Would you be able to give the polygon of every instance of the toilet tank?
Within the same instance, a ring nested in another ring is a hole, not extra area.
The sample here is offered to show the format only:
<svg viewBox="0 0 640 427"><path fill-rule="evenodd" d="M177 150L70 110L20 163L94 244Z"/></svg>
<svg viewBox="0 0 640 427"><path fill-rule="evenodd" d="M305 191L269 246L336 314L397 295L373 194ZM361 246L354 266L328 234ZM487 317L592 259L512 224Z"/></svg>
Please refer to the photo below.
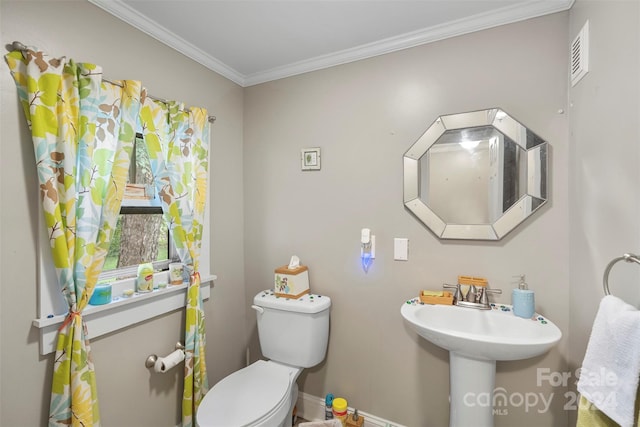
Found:
<svg viewBox="0 0 640 427"><path fill-rule="evenodd" d="M274 361L297 367L308 368L318 364L325 358L328 341L329 327L329 316L331 301L329 297L315 294L308 294L296 299L277 297L271 289L258 293L254 298L254 308L257 314L258 331L261 349L264 356Z"/></svg>

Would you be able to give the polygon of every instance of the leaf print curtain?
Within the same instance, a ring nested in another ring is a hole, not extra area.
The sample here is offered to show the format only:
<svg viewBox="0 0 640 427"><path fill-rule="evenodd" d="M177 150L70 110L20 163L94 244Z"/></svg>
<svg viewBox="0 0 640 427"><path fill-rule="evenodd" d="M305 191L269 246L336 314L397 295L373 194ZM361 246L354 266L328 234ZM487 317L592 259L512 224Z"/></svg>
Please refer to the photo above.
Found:
<svg viewBox="0 0 640 427"><path fill-rule="evenodd" d="M5 56L18 90L19 97L32 134L44 216L60 288L69 306L69 312L59 331L55 357L49 420L50 426L100 426L100 421L95 376L88 336L82 313L92 294L105 259L116 223L126 182L140 104L141 83L136 81L120 81L117 85L101 82L102 72L99 66L53 58L41 51L28 50L24 52L14 51Z"/></svg>
<svg viewBox="0 0 640 427"><path fill-rule="evenodd" d="M144 138L149 154L156 189L161 199L163 212L181 260L186 265L191 279L187 290L185 342L185 370L182 409L182 427L194 426L193 417L208 388L205 359L205 320L200 291L199 258L202 240L204 211L207 191L209 128L207 110L200 108L192 108L185 111L184 105L173 102L155 101L143 95L143 104L140 116L144 131Z"/></svg>

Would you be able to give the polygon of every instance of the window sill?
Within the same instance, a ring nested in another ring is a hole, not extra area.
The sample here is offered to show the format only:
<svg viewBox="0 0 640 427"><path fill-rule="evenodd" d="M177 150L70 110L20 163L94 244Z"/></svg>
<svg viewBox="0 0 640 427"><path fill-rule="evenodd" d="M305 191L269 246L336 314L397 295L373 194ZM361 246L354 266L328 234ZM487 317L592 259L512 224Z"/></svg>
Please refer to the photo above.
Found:
<svg viewBox="0 0 640 427"><path fill-rule="evenodd" d="M130 297L122 297L123 289L134 289L134 279L124 279L112 283L112 302L99 306L88 305L83 312L83 316L88 328L90 339L94 339L105 334L127 327L140 322L184 307L185 303L187 284L168 286L163 289L156 289L148 293L135 293ZM51 315L33 320L32 324L40 330L40 354L45 355L55 351L57 340L57 332L66 317L66 313L61 315ZM203 301L210 297L210 283L217 279L215 275L201 277L201 293ZM166 283L166 272L154 274L154 282L158 278L161 284L164 273L164 283Z"/></svg>
<svg viewBox="0 0 640 427"><path fill-rule="evenodd" d="M121 207L161 207L160 198L138 199L128 199L125 197L121 203Z"/></svg>

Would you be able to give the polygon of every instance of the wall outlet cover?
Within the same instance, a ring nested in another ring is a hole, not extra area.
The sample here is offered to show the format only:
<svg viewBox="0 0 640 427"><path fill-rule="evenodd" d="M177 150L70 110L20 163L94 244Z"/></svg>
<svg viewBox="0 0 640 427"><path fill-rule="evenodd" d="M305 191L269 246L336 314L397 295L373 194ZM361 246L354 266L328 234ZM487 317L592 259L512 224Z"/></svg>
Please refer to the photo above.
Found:
<svg viewBox="0 0 640 427"><path fill-rule="evenodd" d="M394 238L394 260L404 261L408 261L408 238Z"/></svg>

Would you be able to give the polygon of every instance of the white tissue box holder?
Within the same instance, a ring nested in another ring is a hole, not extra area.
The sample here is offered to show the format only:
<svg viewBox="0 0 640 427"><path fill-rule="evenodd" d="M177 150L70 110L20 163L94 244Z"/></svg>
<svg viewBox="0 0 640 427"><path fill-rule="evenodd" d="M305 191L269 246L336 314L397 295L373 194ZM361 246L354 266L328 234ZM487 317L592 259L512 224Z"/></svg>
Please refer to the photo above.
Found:
<svg viewBox="0 0 640 427"><path fill-rule="evenodd" d="M309 286L308 269L306 266L301 266L291 269L286 265L275 269L275 283L274 290L276 295L282 297L296 299L310 292Z"/></svg>

